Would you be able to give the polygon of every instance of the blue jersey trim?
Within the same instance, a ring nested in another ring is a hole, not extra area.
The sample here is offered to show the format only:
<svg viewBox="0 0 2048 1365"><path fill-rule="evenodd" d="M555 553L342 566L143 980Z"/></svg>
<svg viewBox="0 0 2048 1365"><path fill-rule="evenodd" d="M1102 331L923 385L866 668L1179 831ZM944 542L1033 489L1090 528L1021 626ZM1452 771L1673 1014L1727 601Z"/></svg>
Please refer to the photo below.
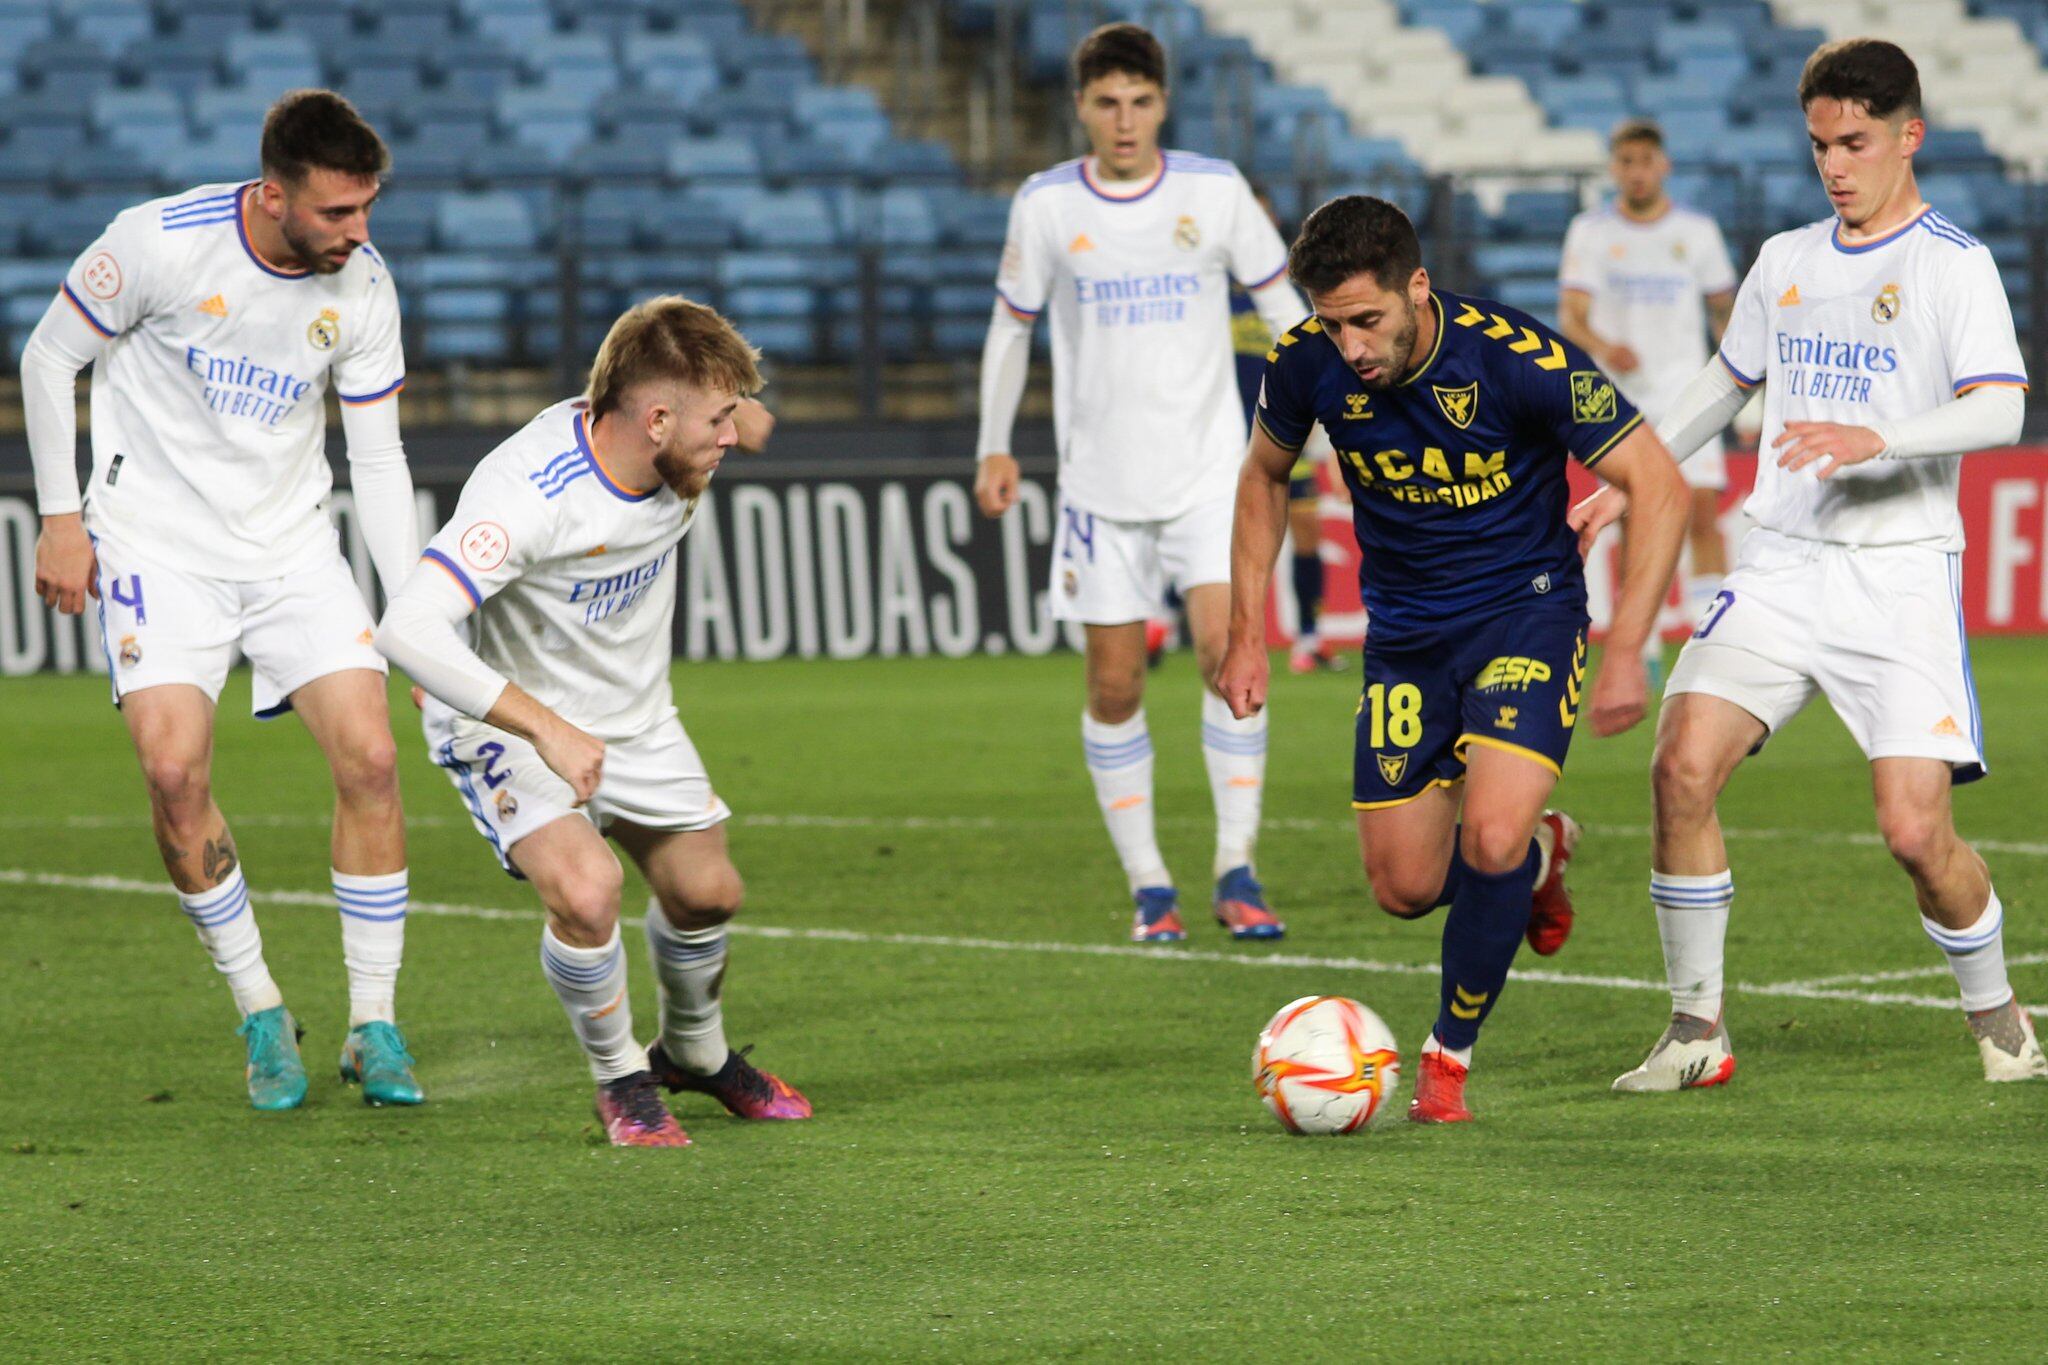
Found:
<svg viewBox="0 0 2048 1365"><path fill-rule="evenodd" d="M573 422L578 448L590 464L590 471L607 490L622 501L633 503L643 502L655 496L661 489L661 485L639 492L629 491L613 481L596 456L587 439L587 412L579 410L574 417Z"/></svg>
<svg viewBox="0 0 2048 1365"><path fill-rule="evenodd" d="M1867 242L1854 245L1845 244L1841 239L1842 224L1838 217L1830 234L1830 241L1836 250L1844 254L1861 254L1887 245L1919 226L1933 210L1923 207L1920 212L1905 224L1880 237Z"/></svg>
<svg viewBox="0 0 2048 1365"><path fill-rule="evenodd" d="M1287 263L1283 260L1279 267L1263 278L1254 282L1245 283L1245 287L1248 292L1264 288L1278 280L1287 273Z"/></svg>
<svg viewBox="0 0 2048 1365"><path fill-rule="evenodd" d="M64 281L59 284L61 292L88 323L104 337L112 339L117 333L99 320L70 287L68 281Z"/></svg>
<svg viewBox="0 0 2048 1365"><path fill-rule="evenodd" d="M1121 205L1141 202L1157 191L1164 181L1171 166L1169 159L1162 153L1160 167L1149 185L1137 193L1126 196L1110 194L1101 189L1089 173L1085 162L1080 164L1080 178L1082 185L1098 198L1108 203Z"/></svg>
<svg viewBox="0 0 2048 1365"><path fill-rule="evenodd" d="M1043 312L1042 304L1039 309L1028 309L1023 307L1010 298L999 286L996 291L1000 300L1007 309L1021 320L1028 321L1033 321Z"/></svg>
<svg viewBox="0 0 2048 1365"><path fill-rule="evenodd" d="M309 269L294 271L283 270L266 261L255 248L248 234L246 216L241 197L257 182L249 182L236 191L237 201L234 217L238 238L250 260L261 270L272 277L289 280L299 280L313 278L313 272Z"/></svg>
<svg viewBox="0 0 2048 1365"><path fill-rule="evenodd" d="M352 405L364 405L373 403L396 394L405 386L406 378L402 375L386 387L364 395L350 395L337 393L338 401Z"/></svg>
<svg viewBox="0 0 2048 1365"><path fill-rule="evenodd" d="M1056 166L1031 177L1022 187L1019 198L1027 198L1039 191L1056 185L1072 183L1080 178L1082 162L1079 158Z"/></svg>
<svg viewBox="0 0 2048 1365"><path fill-rule="evenodd" d="M1717 351L1717 357L1721 363L1738 384L1745 388L1753 388L1761 381L1760 377L1754 378L1746 375L1728 360L1724 351Z"/></svg>
<svg viewBox="0 0 2048 1365"><path fill-rule="evenodd" d="M1958 397L1967 388L1990 385L2028 387L2028 382L2025 376L2020 374L1988 373L1957 379L1952 386Z"/></svg>
<svg viewBox="0 0 2048 1365"><path fill-rule="evenodd" d="M422 558L436 563L448 571L471 598L474 606L480 608L484 599L472 581L459 565L444 553L431 546L422 551Z"/></svg>

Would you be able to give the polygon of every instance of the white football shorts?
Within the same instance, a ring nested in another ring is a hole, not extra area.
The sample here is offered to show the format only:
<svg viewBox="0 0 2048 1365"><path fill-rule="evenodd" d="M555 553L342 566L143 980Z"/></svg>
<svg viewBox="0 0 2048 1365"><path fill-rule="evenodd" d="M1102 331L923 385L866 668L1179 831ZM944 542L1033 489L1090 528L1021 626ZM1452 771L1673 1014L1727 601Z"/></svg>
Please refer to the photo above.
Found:
<svg viewBox="0 0 2048 1365"><path fill-rule="evenodd" d="M505 870L518 878L508 853L522 838L567 815L589 818L602 834L618 820L652 830L687 832L708 829L730 818L732 812L713 790L701 759L674 711L639 738L607 742L599 788L585 807L575 807L573 790L543 762L531 743L454 711L430 698L424 706L423 728L433 760L448 774L480 834L489 842Z"/></svg>
<svg viewBox="0 0 2048 1365"><path fill-rule="evenodd" d="M1971 675L1961 602L1961 556L1918 546L1856 547L1791 538L1758 528L1745 538L1733 568L1673 667L1666 694L1699 693L1720 697L1745 709L1775 733L1818 693L1824 694L1868 759L1922 756L1950 762L1958 783L1984 776L1981 719Z"/></svg>
<svg viewBox="0 0 2048 1365"><path fill-rule="evenodd" d="M1229 582L1234 498L1203 503L1175 518L1157 521L1113 521L1070 506L1062 498L1051 566L1050 600L1055 618L1094 625L1111 625L1142 621L1162 614L1168 584L1184 593L1199 585Z"/></svg>
<svg viewBox="0 0 2048 1365"><path fill-rule="evenodd" d="M291 693L322 676L355 668L387 673L386 661L371 645L374 626L368 605L341 553L284 577L249 581L209 578L164 565L108 535L96 535L98 612L115 704L130 693L165 684L190 684L217 700L239 647L253 667L253 713L268 719L289 711Z"/></svg>

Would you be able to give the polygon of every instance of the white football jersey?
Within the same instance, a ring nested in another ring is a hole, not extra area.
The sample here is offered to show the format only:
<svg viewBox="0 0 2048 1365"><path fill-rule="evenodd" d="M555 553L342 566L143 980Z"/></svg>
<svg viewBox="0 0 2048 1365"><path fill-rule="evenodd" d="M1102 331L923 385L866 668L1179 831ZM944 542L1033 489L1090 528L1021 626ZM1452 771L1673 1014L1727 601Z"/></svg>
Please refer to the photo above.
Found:
<svg viewBox="0 0 2048 1365"><path fill-rule="evenodd" d="M1612 376L1620 391L1654 424L1709 358L1709 332L1703 297L1735 291L1737 279L1720 231L1711 217L1673 204L1657 220L1638 222L1611 206L1577 215L1567 231L1560 266L1560 288L1590 294L1588 323L1601 338L1630 347L1640 362L1637 370Z"/></svg>
<svg viewBox="0 0 2048 1365"><path fill-rule="evenodd" d="M608 741L642 736L674 711L670 679L677 547L695 514L697 499L683 500L663 484L646 491L623 488L602 467L588 442L586 401L578 398L549 407L487 455L470 474L453 516L430 541L422 556L448 572L475 603L473 642L480 659L579 728Z"/></svg>
<svg viewBox="0 0 2048 1365"><path fill-rule="evenodd" d="M335 274L283 271L257 255L243 222L245 185L219 183L124 210L74 264L62 285L62 296L109 342L89 384L93 467L84 509L85 520L175 567L212 578L246 581L281 576L336 553L337 540L325 508L333 484L326 455L324 396L331 382L342 402L368 404L398 392L404 377L397 294L384 260L366 244Z"/></svg>
<svg viewBox="0 0 2048 1365"><path fill-rule="evenodd" d="M1770 450L1788 421L1822 421L1861 426L1923 414L1978 386L2027 384L2006 293L1989 250L1934 210L1925 207L1906 226L1867 242L1844 246L1833 217L1768 239L1743 283L1721 350L1721 361L1744 386L1766 383L1757 483L1744 508L1757 523L1787 536L1845 544L1918 544L1949 551L1962 550L1965 536L1956 501L1961 456L1865 461L1820 480L1812 464L1791 474L1779 468Z"/></svg>
<svg viewBox="0 0 2048 1365"><path fill-rule="evenodd" d="M1230 162L1169 150L1154 181L1119 197L1102 188L1085 160L1070 161L1026 180L1015 197L997 289L1005 306L1025 321L1050 313L1060 490L1068 505L1115 521L1171 519L1208 498L1231 498L1249 436L1236 378L1230 313L1230 278L1257 289L1285 273L1287 249L1240 173Z"/></svg>

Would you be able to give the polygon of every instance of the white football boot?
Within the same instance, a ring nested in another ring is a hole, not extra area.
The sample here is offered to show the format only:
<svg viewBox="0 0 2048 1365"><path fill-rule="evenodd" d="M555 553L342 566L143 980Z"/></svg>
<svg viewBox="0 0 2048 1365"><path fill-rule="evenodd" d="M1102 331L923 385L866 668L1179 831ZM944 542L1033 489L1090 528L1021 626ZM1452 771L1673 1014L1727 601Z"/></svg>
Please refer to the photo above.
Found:
<svg viewBox="0 0 2048 1365"><path fill-rule="evenodd" d="M1986 1080L1990 1082L2007 1082L2048 1077L2048 1056L2044 1056L2031 1018L2015 999L2000 1008L1965 1016L1978 1043Z"/></svg>
<svg viewBox="0 0 2048 1365"><path fill-rule="evenodd" d="M1642 1064L1616 1078L1611 1088L1616 1093L1657 1093L1724 1085L1734 1074L1736 1063L1725 1026L1718 1018L1709 1028L1702 1020L1681 1013L1674 1018Z"/></svg>

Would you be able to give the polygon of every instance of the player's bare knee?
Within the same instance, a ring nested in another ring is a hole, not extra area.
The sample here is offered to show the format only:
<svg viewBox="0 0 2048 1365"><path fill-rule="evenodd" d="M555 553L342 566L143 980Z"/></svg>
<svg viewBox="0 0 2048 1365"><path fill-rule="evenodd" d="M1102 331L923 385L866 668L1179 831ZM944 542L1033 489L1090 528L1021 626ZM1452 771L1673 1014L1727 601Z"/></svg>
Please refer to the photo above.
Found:
<svg viewBox="0 0 2048 1365"><path fill-rule="evenodd" d="M701 869L684 885L659 898L662 910L675 928L688 933L717 928L732 919L740 910L744 896L744 882L736 868L728 861L721 866Z"/></svg>
<svg viewBox="0 0 2048 1365"><path fill-rule="evenodd" d="M1105 724L1119 724L1129 720L1138 713L1143 700L1143 676L1142 672L1130 676L1110 679L1090 678L1088 708L1093 719Z"/></svg>
<svg viewBox="0 0 2048 1365"><path fill-rule="evenodd" d="M337 790L343 799L356 805L397 800L398 792L398 761L395 741L387 731L366 736L334 763L334 774Z"/></svg>
<svg viewBox="0 0 2048 1365"><path fill-rule="evenodd" d="M1718 794L1719 777L1705 751L1686 745L1681 738L1676 742L1659 742L1652 759L1652 785L1659 818L1684 818L1701 815L1711 810Z"/></svg>
<svg viewBox="0 0 2048 1365"><path fill-rule="evenodd" d="M161 752L144 755L142 767L152 804L167 820L175 824L205 811L210 803L210 776L207 765L175 752Z"/></svg>
<svg viewBox="0 0 2048 1365"><path fill-rule="evenodd" d="M1392 865L1378 866L1368 865L1366 869L1368 889L1380 909L1388 915L1402 919L1416 919L1428 914L1437 904L1444 880L1441 873L1431 877L1418 876L1416 871Z"/></svg>
<svg viewBox="0 0 2048 1365"><path fill-rule="evenodd" d="M1462 825L1460 840L1460 854L1467 867L1486 876L1499 876L1519 868L1529 857L1533 833L1521 820L1497 816L1475 815L1468 811Z"/></svg>
<svg viewBox="0 0 2048 1365"><path fill-rule="evenodd" d="M1947 859L1954 836L1951 826L1936 813L1908 808L1880 809L1879 816L1880 833L1890 854L1908 873L1917 877L1934 872Z"/></svg>

